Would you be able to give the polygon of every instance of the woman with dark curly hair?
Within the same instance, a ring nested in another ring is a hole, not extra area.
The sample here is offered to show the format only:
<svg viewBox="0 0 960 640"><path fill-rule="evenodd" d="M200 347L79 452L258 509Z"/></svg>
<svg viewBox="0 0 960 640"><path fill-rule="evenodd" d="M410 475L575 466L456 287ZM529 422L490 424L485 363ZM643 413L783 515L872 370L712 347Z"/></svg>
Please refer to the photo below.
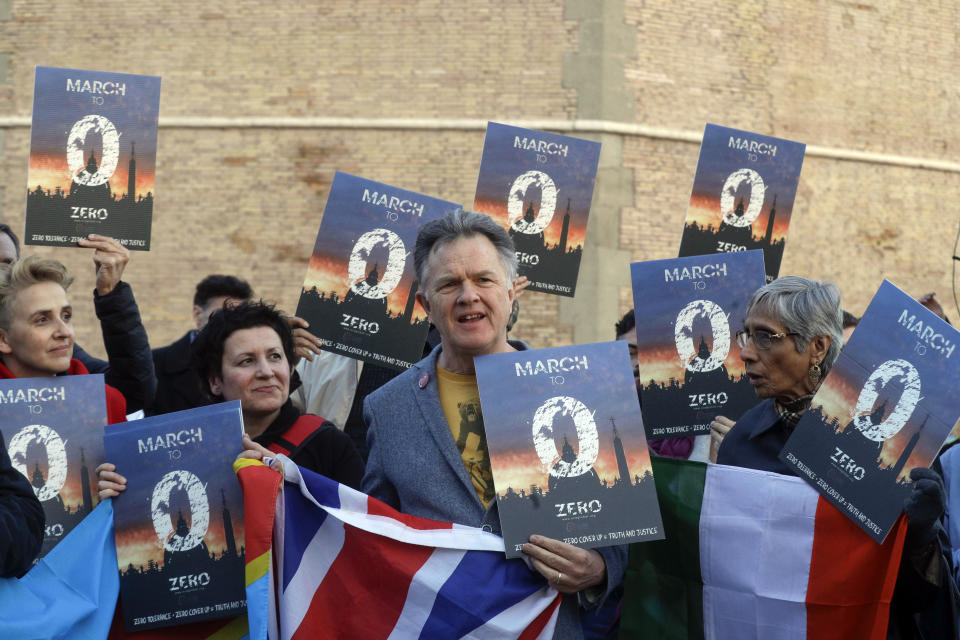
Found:
<svg viewBox="0 0 960 640"><path fill-rule="evenodd" d="M354 488L359 488L363 472L363 463L349 437L323 418L298 412L289 399L291 374L296 363L293 335L286 318L273 307L262 302L243 302L215 312L193 342L193 360L201 382L215 402L240 400L244 424L244 455L255 457L284 453L296 464ZM126 479L115 472L114 465L106 463L100 467L100 498L114 496L125 488Z"/></svg>

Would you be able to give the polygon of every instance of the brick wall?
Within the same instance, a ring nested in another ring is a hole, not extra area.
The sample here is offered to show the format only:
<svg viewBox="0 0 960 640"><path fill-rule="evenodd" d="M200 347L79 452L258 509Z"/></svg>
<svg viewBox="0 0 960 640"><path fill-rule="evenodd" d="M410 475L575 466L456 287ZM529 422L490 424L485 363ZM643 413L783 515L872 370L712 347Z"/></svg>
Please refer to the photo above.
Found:
<svg viewBox="0 0 960 640"><path fill-rule="evenodd" d="M637 60L626 70L627 83L635 93L637 122L699 132L707 121L824 146L951 161L960 145L960 130L951 125L960 106L951 60L956 59L958 12L955 6L914 6L896 2L830 3L696 2L682 12L663 11L662 3L628 2L624 18L638 30ZM936 290L949 316L958 317L951 295L952 250L959 217L947 205L960 186L960 174L813 157L805 159L781 273L836 281L842 290L847 308L860 315L885 276L915 296ZM675 255L697 158L698 145L634 139L625 146L624 165L635 169L636 204L621 214L622 243L636 259L665 258ZM629 295L621 294L621 307L630 303Z"/></svg>
<svg viewBox="0 0 960 640"><path fill-rule="evenodd" d="M582 6L571 20L562 1L459 3L392 1L258 3L234 0L219 3L131 2L108 6L0 0L0 117L30 115L34 64L162 75L161 116L307 116L525 119L578 117L578 84L563 81L565 60L581 48ZM699 132L706 120L825 146L951 160L960 132L951 125L958 110L955 76L957 10L949 5L922 7L890 1L854 4L812 2L788 9L757 2L694 2L681 12L672 3L622 0L602 19L636 31L636 53L623 56L621 85L634 102L635 123ZM189 327L193 285L208 272L234 273L249 279L259 293L293 310L333 173L338 169L470 205L484 136L480 131L164 128L160 130L153 251L134 254L126 279L134 285L153 344L165 345ZM949 300L952 240L957 223L948 204L960 183L959 174L812 157L806 158L782 271L838 281L852 311L860 313L884 275L916 295L933 288ZM635 259L666 258L676 253L697 155L697 144L627 135L622 141L622 167L633 172L633 202L618 212L619 247ZM0 126L0 217L22 230L29 129ZM557 297L526 293L516 334L538 347L570 343L575 328L562 320ZM102 354L89 296L94 271L88 251L30 248L62 259L78 276L74 294L80 342ZM622 311L632 303L626 286L604 304Z"/></svg>

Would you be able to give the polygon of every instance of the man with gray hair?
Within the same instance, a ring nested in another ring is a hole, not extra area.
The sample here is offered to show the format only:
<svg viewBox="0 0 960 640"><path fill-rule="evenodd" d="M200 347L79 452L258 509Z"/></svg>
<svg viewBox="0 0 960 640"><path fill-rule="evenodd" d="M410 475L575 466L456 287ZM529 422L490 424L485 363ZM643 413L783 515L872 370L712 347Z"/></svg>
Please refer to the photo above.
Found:
<svg viewBox="0 0 960 640"><path fill-rule="evenodd" d="M486 215L459 211L424 225L418 237L413 258L421 288L416 297L441 335L441 343L430 355L368 397L364 409L370 451L362 490L407 514L474 526L499 534L500 525L473 361L473 356L527 349L523 342L507 341L506 328L515 294L514 285L517 263L513 244L506 232ZM565 594L579 594L563 599L554 638L581 638L579 606L596 607L622 579L626 556L626 547L583 549L535 534L523 548L533 567Z"/></svg>

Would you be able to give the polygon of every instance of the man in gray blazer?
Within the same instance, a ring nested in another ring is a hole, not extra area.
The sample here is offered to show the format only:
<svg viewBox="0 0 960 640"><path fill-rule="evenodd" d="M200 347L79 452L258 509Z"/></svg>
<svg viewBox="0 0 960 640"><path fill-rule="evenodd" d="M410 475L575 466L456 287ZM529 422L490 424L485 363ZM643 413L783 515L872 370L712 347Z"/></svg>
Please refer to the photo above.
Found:
<svg viewBox="0 0 960 640"><path fill-rule="evenodd" d="M370 450L362 490L407 514L475 526L500 535L500 527L478 401L462 401L464 388L476 388L473 356L528 348L521 342L507 341L506 326L512 308L517 262L513 244L506 232L486 215L459 211L423 226L413 256L421 288L416 297L441 335L441 343L430 355L368 397L363 405ZM627 556L626 546L584 549L541 536L533 536L523 549L534 567L564 595L554 638L581 638L580 609L597 607L621 581Z"/></svg>

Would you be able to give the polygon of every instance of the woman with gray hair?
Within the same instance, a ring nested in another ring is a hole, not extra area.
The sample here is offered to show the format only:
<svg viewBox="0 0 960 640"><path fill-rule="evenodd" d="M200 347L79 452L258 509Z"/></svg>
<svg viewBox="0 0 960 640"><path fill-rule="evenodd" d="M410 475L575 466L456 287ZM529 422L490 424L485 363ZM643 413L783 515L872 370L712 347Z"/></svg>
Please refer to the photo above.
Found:
<svg viewBox="0 0 960 640"><path fill-rule="evenodd" d="M737 335L746 374L762 402L744 414L723 437L717 457L717 463L793 475L795 471L779 459L780 452L811 401L821 382L836 360L843 342L841 297L835 284L786 275L757 290L748 304L744 328ZM944 546L937 536L943 531L938 522L944 510L945 492L939 475L929 469L917 468L912 471L913 490L903 506L909 523L897 584L891 604L887 638L956 638L953 588L949 565L942 554ZM720 432L729 421L719 416L711 427Z"/></svg>
<svg viewBox="0 0 960 640"><path fill-rule="evenodd" d="M842 344L842 314L840 292L834 283L822 283L794 276L784 276L757 290L748 304L744 329L737 334L746 373L758 396L764 401L746 413L724 437L717 456L717 462L789 474L792 469L779 460L778 455L797 422L809 406L814 393L836 359Z"/></svg>

